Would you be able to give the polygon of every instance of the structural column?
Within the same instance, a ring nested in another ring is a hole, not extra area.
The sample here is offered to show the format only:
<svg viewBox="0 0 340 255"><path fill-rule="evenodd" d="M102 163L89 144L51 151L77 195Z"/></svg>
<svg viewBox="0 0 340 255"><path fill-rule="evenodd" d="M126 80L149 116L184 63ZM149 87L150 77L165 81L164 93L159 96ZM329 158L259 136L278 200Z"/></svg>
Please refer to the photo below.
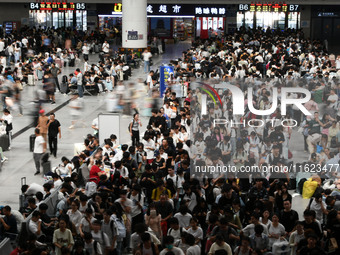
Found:
<svg viewBox="0 0 340 255"><path fill-rule="evenodd" d="M147 0L123 0L122 3L122 48L147 48L147 10L146 12L147 4Z"/></svg>

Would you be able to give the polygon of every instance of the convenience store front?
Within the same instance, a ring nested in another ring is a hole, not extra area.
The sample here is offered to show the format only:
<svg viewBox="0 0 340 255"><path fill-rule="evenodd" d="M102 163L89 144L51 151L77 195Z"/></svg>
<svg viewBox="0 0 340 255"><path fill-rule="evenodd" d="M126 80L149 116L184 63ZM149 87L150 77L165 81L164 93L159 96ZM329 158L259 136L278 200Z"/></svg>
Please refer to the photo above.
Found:
<svg viewBox="0 0 340 255"><path fill-rule="evenodd" d="M147 4L148 26L148 35L163 38L175 38L179 40L184 40L195 37L208 38L208 30L210 29L216 32L225 29L226 15L227 5L202 5L180 4ZM118 3L115 3L111 5L97 5L99 29L103 31L121 24L122 13L123 9L122 4Z"/></svg>
<svg viewBox="0 0 340 255"><path fill-rule="evenodd" d="M249 4L238 4L237 21L237 28L244 26L247 28L255 28L260 27L264 29L270 28L273 29L286 29L284 28L299 29L300 27L300 5L294 4L268 3L253 3Z"/></svg>

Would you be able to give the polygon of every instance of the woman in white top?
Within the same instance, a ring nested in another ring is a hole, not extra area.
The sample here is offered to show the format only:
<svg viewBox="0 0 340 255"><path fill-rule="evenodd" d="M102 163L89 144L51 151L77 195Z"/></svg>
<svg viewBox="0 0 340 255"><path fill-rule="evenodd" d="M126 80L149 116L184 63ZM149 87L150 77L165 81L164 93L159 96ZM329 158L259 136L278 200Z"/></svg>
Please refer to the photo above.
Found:
<svg viewBox="0 0 340 255"><path fill-rule="evenodd" d="M304 235L304 230L303 223L300 221L298 221L295 226L296 230L295 231L291 233L289 240L290 245L291 249L290 255L296 255L296 252L299 241L305 238Z"/></svg>
<svg viewBox="0 0 340 255"><path fill-rule="evenodd" d="M203 232L202 228L198 226L198 220L196 218L192 218L190 221L190 223L191 227L189 228L187 232L191 234L195 237L195 244L196 244L201 247L201 241L203 238Z"/></svg>
<svg viewBox="0 0 340 255"><path fill-rule="evenodd" d="M81 220L83 217L82 213L78 210L79 208L79 201L77 200L73 200L71 204L71 210L70 208L67 212L67 216L68 214L70 221L75 225L78 235L79 233L79 227Z"/></svg>
<svg viewBox="0 0 340 255"><path fill-rule="evenodd" d="M66 157L62 157L62 159L61 159L63 163L60 167L59 170L60 170L60 174L63 175L67 175L71 176L72 172L74 168L74 166L72 162L67 158Z"/></svg>
<svg viewBox="0 0 340 255"><path fill-rule="evenodd" d="M270 217L270 213L269 210L265 210L263 213L263 217L260 217L260 222L268 228L269 226L272 222L269 218Z"/></svg>
<svg viewBox="0 0 340 255"><path fill-rule="evenodd" d="M11 132L13 128L12 124L13 120L13 116L11 115L9 110L8 109L4 109L3 111L3 115L1 119L0 120L1 121L6 125L6 134L8 135L9 139L9 148L10 150L11 140L11 136L12 132Z"/></svg>
<svg viewBox="0 0 340 255"><path fill-rule="evenodd" d="M269 247L267 248L271 249L272 245L277 241L281 241L279 240L285 237L284 236L286 233L285 229L283 225L279 223L279 218L277 214L274 214L272 217L272 223L269 225L268 230L269 236L268 234L269 240Z"/></svg>

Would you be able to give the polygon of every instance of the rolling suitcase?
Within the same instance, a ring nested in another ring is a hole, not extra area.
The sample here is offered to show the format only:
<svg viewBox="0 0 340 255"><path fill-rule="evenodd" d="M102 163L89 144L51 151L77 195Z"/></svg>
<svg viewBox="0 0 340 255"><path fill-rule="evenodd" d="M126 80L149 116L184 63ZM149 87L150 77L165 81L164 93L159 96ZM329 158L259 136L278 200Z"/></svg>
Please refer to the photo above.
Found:
<svg viewBox="0 0 340 255"><path fill-rule="evenodd" d="M29 74L28 76L28 80L27 85L32 86L36 85L35 84L34 75L33 74Z"/></svg>
<svg viewBox="0 0 340 255"><path fill-rule="evenodd" d="M30 152L33 152L34 150L34 146L35 138L36 138L35 134L34 134L30 136L29 140Z"/></svg>
<svg viewBox="0 0 340 255"><path fill-rule="evenodd" d="M45 161L47 162L42 162L43 174L46 175L46 174L51 172L51 162L49 161Z"/></svg>
<svg viewBox="0 0 340 255"><path fill-rule="evenodd" d="M75 59L73 58L74 59L70 59L69 63L69 67L74 67L75 65Z"/></svg>
<svg viewBox="0 0 340 255"><path fill-rule="evenodd" d="M63 82L61 83L60 84L60 92L64 94L67 94L69 91L68 84Z"/></svg>
<svg viewBox="0 0 340 255"><path fill-rule="evenodd" d="M19 208L23 208L25 205L25 194L23 193L24 194L20 194L19 197ZM26 177L22 177L21 180L21 187L24 185L26 185Z"/></svg>
<svg viewBox="0 0 340 255"><path fill-rule="evenodd" d="M94 45L94 51L95 53L99 53L100 52L100 48L99 45Z"/></svg>
<svg viewBox="0 0 340 255"><path fill-rule="evenodd" d="M0 145L3 151L7 151L9 147L9 136L7 135L2 135L4 136L0 136Z"/></svg>

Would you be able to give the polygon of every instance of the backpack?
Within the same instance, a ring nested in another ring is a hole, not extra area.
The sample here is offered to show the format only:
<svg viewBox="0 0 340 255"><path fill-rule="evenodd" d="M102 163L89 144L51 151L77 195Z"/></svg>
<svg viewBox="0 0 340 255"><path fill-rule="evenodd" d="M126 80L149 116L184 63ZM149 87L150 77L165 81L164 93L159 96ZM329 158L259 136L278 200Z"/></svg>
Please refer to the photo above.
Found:
<svg viewBox="0 0 340 255"><path fill-rule="evenodd" d="M183 228L181 227L179 228L180 232L181 237L182 236ZM169 228L169 234L168 235L170 236L173 229L171 228Z"/></svg>
<svg viewBox="0 0 340 255"><path fill-rule="evenodd" d="M96 241L94 241L93 245L95 253L96 254L98 254L98 242Z"/></svg>
<svg viewBox="0 0 340 255"><path fill-rule="evenodd" d="M133 121L129 123L128 128L128 132L130 132L130 128L132 131L131 127L132 128L134 124L134 119Z"/></svg>
<svg viewBox="0 0 340 255"><path fill-rule="evenodd" d="M11 55L9 53L9 48L8 46L5 50L5 55L7 56Z"/></svg>
<svg viewBox="0 0 340 255"><path fill-rule="evenodd" d="M97 192L97 185L96 183L89 181L91 182L87 182L85 188L85 195L89 197L93 195L93 194Z"/></svg>
<svg viewBox="0 0 340 255"><path fill-rule="evenodd" d="M141 200L141 192L139 192L138 197L138 202L142 201ZM131 198L131 193L128 193L127 198L131 199L129 198Z"/></svg>
<svg viewBox="0 0 340 255"><path fill-rule="evenodd" d="M124 223L122 219L114 218L114 219L111 224L111 229L113 232L113 222L115 223L116 233L118 238L125 238L126 236L126 228Z"/></svg>
<svg viewBox="0 0 340 255"><path fill-rule="evenodd" d="M62 78L62 83L68 83L68 78L65 74Z"/></svg>
<svg viewBox="0 0 340 255"><path fill-rule="evenodd" d="M333 148L337 148L337 145L336 136L333 136L331 139L330 143L330 147Z"/></svg>

